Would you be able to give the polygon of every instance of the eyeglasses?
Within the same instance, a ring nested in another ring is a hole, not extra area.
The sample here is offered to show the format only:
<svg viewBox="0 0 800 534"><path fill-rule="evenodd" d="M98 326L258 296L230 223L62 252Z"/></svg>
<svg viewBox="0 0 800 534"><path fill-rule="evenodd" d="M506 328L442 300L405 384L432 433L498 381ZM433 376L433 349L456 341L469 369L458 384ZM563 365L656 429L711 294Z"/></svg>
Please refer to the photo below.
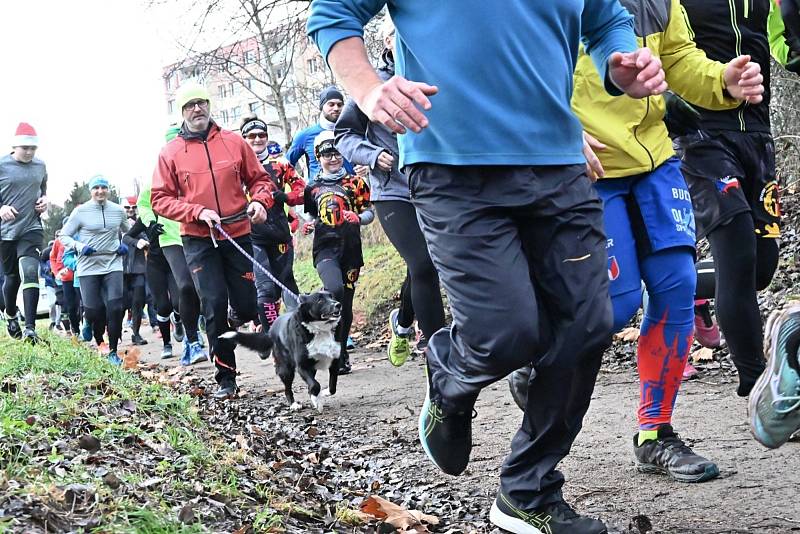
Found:
<svg viewBox="0 0 800 534"><path fill-rule="evenodd" d="M327 152L329 153L324 153L320 154L321 159L328 161L329 160L334 159L338 159L342 158L342 155L338 152Z"/></svg>
<svg viewBox="0 0 800 534"><path fill-rule="evenodd" d="M257 138L262 139L266 139L268 135L267 134L267 133L262 132L260 133L250 133L245 136L249 140L253 140Z"/></svg>
<svg viewBox="0 0 800 534"><path fill-rule="evenodd" d="M208 109L209 101L200 99L202 100L195 100L188 102L183 106L182 111L189 111L194 110L195 107L199 107L202 110Z"/></svg>
<svg viewBox="0 0 800 534"><path fill-rule="evenodd" d="M132 210L136 209L136 206L125 206L124 209L127 210Z"/></svg>

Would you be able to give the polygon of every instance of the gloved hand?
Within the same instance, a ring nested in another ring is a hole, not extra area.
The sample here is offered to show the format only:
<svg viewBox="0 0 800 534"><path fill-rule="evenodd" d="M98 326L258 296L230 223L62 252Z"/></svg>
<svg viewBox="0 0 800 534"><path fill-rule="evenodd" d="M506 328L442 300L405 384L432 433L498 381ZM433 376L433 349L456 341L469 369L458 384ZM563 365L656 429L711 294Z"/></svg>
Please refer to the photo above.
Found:
<svg viewBox="0 0 800 534"><path fill-rule="evenodd" d="M81 253L82 256L89 256L96 252L96 250L92 247L88 245L85 245L82 250Z"/></svg>
<svg viewBox="0 0 800 534"><path fill-rule="evenodd" d="M136 245L137 249L142 250L147 247L149 246L149 242L147 240L143 239L139 239Z"/></svg>
<svg viewBox="0 0 800 534"><path fill-rule="evenodd" d="M149 241L153 242L159 238L157 237L164 233L164 226L160 223L153 220L145 231L145 232Z"/></svg>
<svg viewBox="0 0 800 534"><path fill-rule="evenodd" d="M303 228L302 230L304 235L308 235L312 233L314 230L314 222L307 222L303 223Z"/></svg>
<svg viewBox="0 0 800 534"><path fill-rule="evenodd" d="M344 210L342 213L343 219L347 222L353 224L359 224L360 220L358 214L352 211Z"/></svg>
<svg viewBox="0 0 800 534"><path fill-rule="evenodd" d="M116 251L117 256L118 255L125 255L127 254L129 249L128 248L124 243L121 243Z"/></svg>
<svg viewBox="0 0 800 534"><path fill-rule="evenodd" d="M283 191L274 191L272 195L275 202L287 203L288 201L288 195Z"/></svg>
<svg viewBox="0 0 800 534"><path fill-rule="evenodd" d="M664 121L670 136L679 136L686 135L699 129L699 123L700 115L698 111L681 98L670 91L666 91L664 95L666 110Z"/></svg>

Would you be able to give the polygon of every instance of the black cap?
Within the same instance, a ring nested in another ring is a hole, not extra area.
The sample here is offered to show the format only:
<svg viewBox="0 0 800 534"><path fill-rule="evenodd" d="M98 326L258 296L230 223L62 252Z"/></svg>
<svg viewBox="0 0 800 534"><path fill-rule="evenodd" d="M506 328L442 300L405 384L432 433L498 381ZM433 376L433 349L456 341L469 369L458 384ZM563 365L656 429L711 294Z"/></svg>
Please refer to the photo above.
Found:
<svg viewBox="0 0 800 534"><path fill-rule="evenodd" d="M322 91L320 95L319 102L320 111L327 101L336 99L344 101L344 97L342 93L334 86L329 86Z"/></svg>

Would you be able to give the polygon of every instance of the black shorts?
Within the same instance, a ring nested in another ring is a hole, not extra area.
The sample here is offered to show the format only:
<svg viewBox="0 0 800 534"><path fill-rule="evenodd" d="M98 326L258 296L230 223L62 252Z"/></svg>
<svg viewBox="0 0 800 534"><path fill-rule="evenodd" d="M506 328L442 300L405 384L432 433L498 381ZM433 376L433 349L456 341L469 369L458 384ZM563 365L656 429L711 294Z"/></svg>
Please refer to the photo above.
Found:
<svg viewBox="0 0 800 534"><path fill-rule="evenodd" d="M38 262L43 244L43 231L39 229L26 232L16 240L0 242L0 257L2 260L2 267L5 275L15 275L19 274L18 267L18 259L25 256L35 257Z"/></svg>
<svg viewBox="0 0 800 534"><path fill-rule="evenodd" d="M780 191L776 180L774 143L771 136L767 133L726 131L712 132L698 131L678 139L682 153L682 170L688 184L695 214L697 239L705 237L717 227L727 222L739 213L750 212L757 236L764 238L780 238Z"/></svg>

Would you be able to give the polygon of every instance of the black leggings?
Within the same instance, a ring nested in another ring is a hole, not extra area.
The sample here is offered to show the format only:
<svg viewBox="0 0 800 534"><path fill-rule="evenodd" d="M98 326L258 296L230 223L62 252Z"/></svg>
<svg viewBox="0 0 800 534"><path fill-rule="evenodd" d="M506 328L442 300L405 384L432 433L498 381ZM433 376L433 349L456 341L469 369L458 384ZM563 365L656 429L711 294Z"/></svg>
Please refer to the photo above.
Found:
<svg viewBox="0 0 800 534"><path fill-rule="evenodd" d="M179 304L178 309L184 325L187 340L191 343L198 341L198 320L200 313L200 299L190 272L183 247L178 245L161 247L177 286L177 292ZM220 283L225 282L221 278Z"/></svg>
<svg viewBox="0 0 800 534"><path fill-rule="evenodd" d="M98 338L98 331L102 337L102 326L108 326L109 348L116 352L121 335L123 314L123 274L120 270L108 274L80 276L80 287L86 318L92 326L96 341Z"/></svg>
<svg viewBox="0 0 800 534"><path fill-rule="evenodd" d="M342 313L340 321L337 327L335 339L340 342L340 350L342 354L346 352L347 339L349 335L353 320L353 301L355 290L353 287L348 287L345 277L345 272L337 260L333 259L327 259L319 262L316 266L317 271L325 289L333 294L336 299L342 306Z"/></svg>
<svg viewBox="0 0 800 534"><path fill-rule="evenodd" d="M740 383L737 393L741 396L747 396L765 367L763 356L762 325L756 293L768 286L776 270L779 256L778 242L774 239L759 238L755 235L753 221L750 213L742 213L735 216L727 223L716 228L708 235L715 266L715 309L733 361L738 370Z"/></svg>
<svg viewBox="0 0 800 534"><path fill-rule="evenodd" d="M162 340L165 345L171 343L170 323L169 318L171 314L179 309L178 294L177 286L166 259L162 253L151 252L147 259L147 278L154 301L156 312L156 319L162 336Z"/></svg>
<svg viewBox="0 0 800 534"><path fill-rule="evenodd" d="M144 274L124 274L124 308L131 311L132 335L139 335L144 309L146 293L146 279Z"/></svg>
<svg viewBox="0 0 800 534"><path fill-rule="evenodd" d="M407 276L401 288L401 304L398 319L399 326L410 327L416 315L424 336L428 338L445 325L445 319L438 275L428 252L427 246L417 220L416 211L411 203L404 201L378 201L374 203L378 218L387 236L407 265Z"/></svg>
<svg viewBox="0 0 800 534"><path fill-rule="evenodd" d="M70 326L72 333L77 335L80 331L80 316L79 312L80 308L80 293L79 289L74 287L74 281L65 281L62 285L64 301L64 311L68 315L70 322Z"/></svg>

